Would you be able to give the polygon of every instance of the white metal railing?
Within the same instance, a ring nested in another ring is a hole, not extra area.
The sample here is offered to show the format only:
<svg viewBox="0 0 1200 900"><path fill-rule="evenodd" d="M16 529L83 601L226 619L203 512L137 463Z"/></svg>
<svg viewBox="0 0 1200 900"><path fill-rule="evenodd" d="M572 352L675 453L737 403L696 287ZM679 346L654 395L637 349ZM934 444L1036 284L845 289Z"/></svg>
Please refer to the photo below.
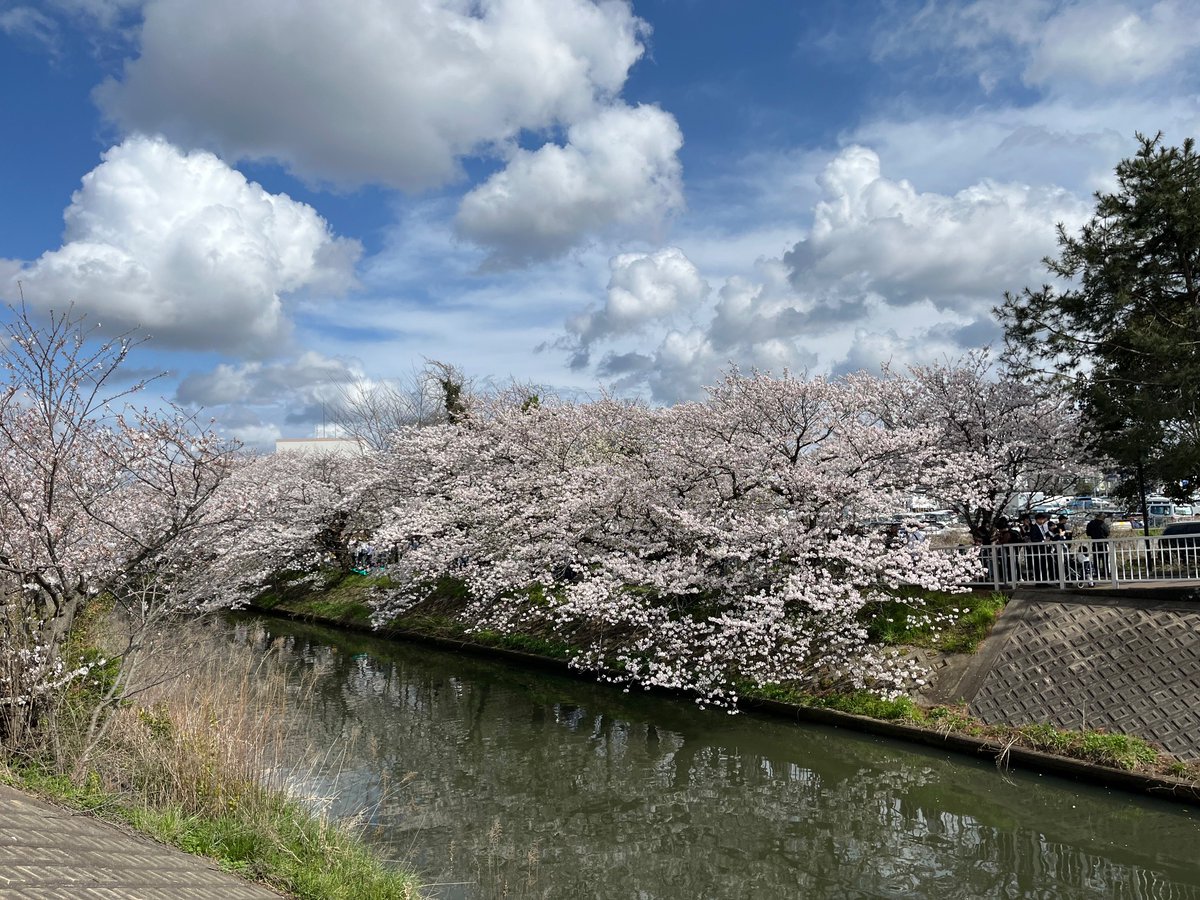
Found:
<svg viewBox="0 0 1200 900"><path fill-rule="evenodd" d="M1036 584L1056 584L1060 587L1106 585L1116 588L1133 583L1200 580L1200 534L1146 537L1125 535L1097 541L1088 539L997 545L985 545L973 548L983 567L981 574L970 583L974 585L999 587ZM966 548L958 548L957 552L967 552Z"/></svg>

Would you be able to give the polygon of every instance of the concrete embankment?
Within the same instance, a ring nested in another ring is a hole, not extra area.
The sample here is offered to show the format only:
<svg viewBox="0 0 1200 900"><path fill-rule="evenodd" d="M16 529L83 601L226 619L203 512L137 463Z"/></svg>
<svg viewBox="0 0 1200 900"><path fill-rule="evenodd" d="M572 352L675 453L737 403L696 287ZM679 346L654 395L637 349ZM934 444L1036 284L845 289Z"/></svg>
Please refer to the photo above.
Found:
<svg viewBox="0 0 1200 900"><path fill-rule="evenodd" d="M949 666L938 674L935 700L967 702L972 713L989 724L1047 723L1063 729L1094 729L1136 735L1158 745L1180 760L1200 760L1200 602L1177 599L1179 592L1147 590L1111 595L1094 592L1067 593L1036 590L1017 591L979 651L960 667Z"/></svg>

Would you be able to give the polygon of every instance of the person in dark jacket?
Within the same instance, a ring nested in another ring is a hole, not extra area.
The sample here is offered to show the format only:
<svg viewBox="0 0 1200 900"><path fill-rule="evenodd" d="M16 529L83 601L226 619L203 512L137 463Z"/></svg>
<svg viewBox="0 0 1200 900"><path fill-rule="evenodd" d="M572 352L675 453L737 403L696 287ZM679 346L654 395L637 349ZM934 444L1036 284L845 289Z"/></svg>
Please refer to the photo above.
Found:
<svg viewBox="0 0 1200 900"><path fill-rule="evenodd" d="M1073 539L1073 530L1068 515L1059 515L1057 522L1059 532L1061 540L1070 541Z"/></svg>
<svg viewBox="0 0 1200 900"><path fill-rule="evenodd" d="M1014 584L1013 574L1017 551L1006 549L1010 545L1023 542L1023 537L1009 521L1007 517L1001 516L995 520L991 551L992 562L995 566L999 581L1005 584Z"/></svg>
<svg viewBox="0 0 1200 900"><path fill-rule="evenodd" d="M1086 527L1086 534L1092 541L1091 554L1097 577L1106 579L1110 577L1109 566L1109 547L1110 527L1107 514L1098 511L1093 519L1089 521Z"/></svg>
<svg viewBox="0 0 1200 900"><path fill-rule="evenodd" d="M1033 528L1033 522L1031 517L1027 512L1019 516L1016 529L1020 536L1020 542L1028 542L1031 540L1030 535Z"/></svg>

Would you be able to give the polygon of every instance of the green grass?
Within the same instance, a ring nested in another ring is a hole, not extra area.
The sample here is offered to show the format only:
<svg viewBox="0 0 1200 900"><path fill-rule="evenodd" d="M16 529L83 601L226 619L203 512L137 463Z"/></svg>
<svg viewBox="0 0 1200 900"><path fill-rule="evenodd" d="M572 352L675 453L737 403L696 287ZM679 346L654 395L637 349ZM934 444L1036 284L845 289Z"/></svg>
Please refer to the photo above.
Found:
<svg viewBox="0 0 1200 900"><path fill-rule="evenodd" d="M518 633L502 633L486 630L467 634L465 638L485 645L561 660L570 659L574 652L572 647L562 642L537 636Z"/></svg>
<svg viewBox="0 0 1200 900"><path fill-rule="evenodd" d="M1160 759L1159 752L1142 739L1135 736L1101 731L1063 731L1046 724L1018 726L1015 731L1033 748L1125 770L1133 770L1158 763Z"/></svg>
<svg viewBox="0 0 1200 900"><path fill-rule="evenodd" d="M742 697L768 699L805 707L829 709L884 720L900 720L914 722L921 721L922 712L912 699L908 697L885 699L865 691L817 695L792 687L776 684L769 684L760 686L744 686L738 690Z"/></svg>
<svg viewBox="0 0 1200 900"><path fill-rule="evenodd" d="M1000 749L1010 746L1018 746L1123 770L1154 773L1200 782L1200 762L1181 762L1163 753L1139 737L1096 730L1079 731L1060 729L1045 723L1019 726L986 724L961 708L942 706L924 709L907 697L885 700L866 692L840 693L816 695L778 684L744 688L740 691L744 697L769 699L810 708L830 709L887 721L898 721L943 732L984 740Z"/></svg>
<svg viewBox="0 0 1200 900"><path fill-rule="evenodd" d="M939 706L925 711L923 723L938 730L987 740L1000 746L1018 746L1127 771L1155 772L1176 777L1200 780L1200 763L1186 763L1175 760L1137 736L1094 730L1066 730L1044 723L1015 726L986 724L958 708Z"/></svg>
<svg viewBox="0 0 1200 900"><path fill-rule="evenodd" d="M965 709L942 706L936 706L923 712L923 723L940 731L965 735L971 737L983 737L986 726L979 720L967 713Z"/></svg>
<svg viewBox="0 0 1200 900"><path fill-rule="evenodd" d="M450 640L458 640L561 660L570 659L575 650L567 643L542 634L504 633L492 630L472 631L453 615L427 611L458 607L467 600L467 588L460 579L444 577L433 583L428 601L386 623L387 628ZM340 574L335 572L324 574L316 585L282 582L256 599L253 606L263 609L285 611L295 615L346 625L365 626L371 623L371 609L368 602L371 590L393 587L387 575ZM539 586L530 590L530 601L536 605L548 602Z"/></svg>
<svg viewBox="0 0 1200 900"><path fill-rule="evenodd" d="M873 642L889 646L916 646L949 653L973 653L987 636L1007 601L1005 595L977 592L959 594L901 589L896 599L865 607L861 617Z"/></svg>
<svg viewBox="0 0 1200 900"><path fill-rule="evenodd" d="M314 617L347 623L353 623L366 625L370 623L370 608L358 601L347 597L345 598L315 598L304 606L305 611Z"/></svg>
<svg viewBox="0 0 1200 900"><path fill-rule="evenodd" d="M254 599L253 606L265 610L278 610L344 624L363 626L370 624L371 612L367 600L372 591L394 587L388 575L326 570L317 575L315 581L296 572L280 573L271 585Z"/></svg>

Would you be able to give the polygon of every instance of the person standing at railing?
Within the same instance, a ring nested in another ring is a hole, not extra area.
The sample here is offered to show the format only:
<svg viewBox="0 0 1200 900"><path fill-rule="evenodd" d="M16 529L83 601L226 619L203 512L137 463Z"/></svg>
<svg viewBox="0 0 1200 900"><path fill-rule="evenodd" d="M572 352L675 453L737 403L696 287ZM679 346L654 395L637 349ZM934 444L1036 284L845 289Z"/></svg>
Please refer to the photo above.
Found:
<svg viewBox="0 0 1200 900"><path fill-rule="evenodd" d="M1097 512L1093 519L1089 521L1086 527L1086 533L1092 542L1092 558L1096 573L1098 578L1105 579L1110 577L1109 569L1108 540L1110 536L1110 527L1105 513Z"/></svg>
<svg viewBox="0 0 1200 900"><path fill-rule="evenodd" d="M905 525L905 542L910 549L914 549L918 548L926 542L927 538L921 524L918 520L910 520Z"/></svg>
<svg viewBox="0 0 1200 900"><path fill-rule="evenodd" d="M1026 580L1035 579L1035 573L1031 571L1035 563L1034 556L1029 547L1013 551L1020 555L1013 573L1016 580ZM1028 544L1030 540L1030 534L1033 527L1032 516L1026 512L1020 514L1017 519L1010 527L1014 536L1013 542L1019 544Z"/></svg>
<svg viewBox="0 0 1200 900"><path fill-rule="evenodd" d="M1060 539L1068 542L1073 539L1073 531L1069 517L1063 513L1058 516L1057 525Z"/></svg>
<svg viewBox="0 0 1200 900"><path fill-rule="evenodd" d="M1031 555L1033 559L1034 580L1040 582L1049 582L1057 580L1057 566L1054 557L1054 549L1050 543L1052 537L1049 525L1049 516L1044 512L1039 512L1035 515L1033 524L1028 537L1029 542L1035 544L1031 549Z"/></svg>
<svg viewBox="0 0 1200 900"><path fill-rule="evenodd" d="M1016 551L1007 549L1009 546L1023 542L1023 536L1011 526L1009 520L1003 516L999 516L994 523L994 531L990 548L998 579L1002 584L1011 584L1015 583L1013 568L1016 561L1015 557Z"/></svg>
<svg viewBox="0 0 1200 900"><path fill-rule="evenodd" d="M1020 542L1029 542L1032 540L1030 535L1033 529L1033 521L1028 513L1022 513L1019 517L1016 530L1020 536Z"/></svg>

